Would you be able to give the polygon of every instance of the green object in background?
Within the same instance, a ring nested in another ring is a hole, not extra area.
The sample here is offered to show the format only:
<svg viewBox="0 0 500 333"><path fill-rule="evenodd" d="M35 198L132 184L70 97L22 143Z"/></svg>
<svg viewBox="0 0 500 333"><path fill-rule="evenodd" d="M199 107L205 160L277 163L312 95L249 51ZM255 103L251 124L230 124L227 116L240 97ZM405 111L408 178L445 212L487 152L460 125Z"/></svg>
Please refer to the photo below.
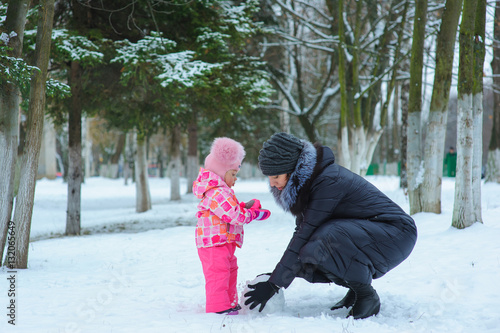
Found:
<svg viewBox="0 0 500 333"><path fill-rule="evenodd" d="M445 176L450 177L455 177L456 173L456 169L457 155L453 147L450 147L449 151L446 156L444 162L444 172Z"/></svg>
<svg viewBox="0 0 500 333"><path fill-rule="evenodd" d="M379 173L379 165L377 164L370 164L367 170L366 175L375 175Z"/></svg>

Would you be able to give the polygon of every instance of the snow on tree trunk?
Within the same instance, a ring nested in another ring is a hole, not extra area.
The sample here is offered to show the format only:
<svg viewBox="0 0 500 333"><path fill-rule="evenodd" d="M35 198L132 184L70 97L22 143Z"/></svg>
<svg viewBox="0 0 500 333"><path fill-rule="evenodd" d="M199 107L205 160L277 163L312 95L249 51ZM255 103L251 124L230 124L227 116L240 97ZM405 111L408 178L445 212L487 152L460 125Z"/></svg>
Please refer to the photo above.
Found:
<svg viewBox="0 0 500 333"><path fill-rule="evenodd" d="M199 169L198 152L197 142L198 140L198 129L197 125L196 116L194 116L192 122L188 126L188 143L187 166L187 193L192 193L192 186L194 181L196 180Z"/></svg>
<svg viewBox="0 0 500 333"><path fill-rule="evenodd" d="M339 164L348 169L352 168L351 167L351 159L349 151L349 129L345 126L341 128L341 138L339 139L340 143L341 151L338 164Z"/></svg>
<svg viewBox="0 0 500 333"><path fill-rule="evenodd" d="M54 9L54 0L40 1L38 28L37 31L35 55L34 54L35 64L41 70L34 73L31 82L29 108L27 124L26 140L20 174L20 182L18 194L16 198L14 215L15 245L15 257L14 262L9 262L9 267L22 269L27 268L30 232L39 157L43 129L46 91L45 91L48 66L50 54L51 38Z"/></svg>
<svg viewBox="0 0 500 333"><path fill-rule="evenodd" d="M420 189L423 179L424 168L421 153L421 138L420 134L421 114L420 112L411 112L408 114L407 155L408 192L410 207L410 214L414 214L422 211L421 206Z"/></svg>
<svg viewBox="0 0 500 333"><path fill-rule="evenodd" d="M483 93L478 93L473 96L473 147L472 181L472 190L473 204L474 222L482 222L481 203L481 187L482 179L481 181L482 171L482 147L483 111Z"/></svg>
<svg viewBox="0 0 500 333"><path fill-rule="evenodd" d="M350 170L351 168L351 158L349 150L349 138L347 94L346 81L346 74L345 35L344 18L343 14L344 10L344 1L340 0L338 3L338 27L339 31L338 34L339 38L338 51L338 61L339 63L338 74L340 89L340 140L339 145L341 148L339 159L339 164Z"/></svg>
<svg viewBox="0 0 500 333"><path fill-rule="evenodd" d="M474 74L473 97L473 155L472 178L473 214L474 222L478 222L482 223L481 191L482 161L482 154L483 142L482 138L483 124L483 81L484 71L485 49L486 1L487 0L479 0L477 3L474 30L474 45L473 49L474 55L474 63L473 68Z"/></svg>
<svg viewBox="0 0 500 333"><path fill-rule="evenodd" d="M362 126L358 126L351 129L351 136L348 138L351 140L350 149L346 152L351 155L350 158L351 163L350 166L350 170L356 174L360 174L361 167L365 157L366 139L365 132Z"/></svg>
<svg viewBox="0 0 500 333"><path fill-rule="evenodd" d="M473 126L472 95L468 94L458 99L457 103L457 157L455 185L455 195L452 222L453 226L460 229L473 225L472 175L473 153Z"/></svg>
<svg viewBox="0 0 500 333"><path fill-rule="evenodd" d="M442 20L436 43L436 66L428 123L426 127L427 131L426 139L424 147L424 157L425 171L421 191L422 211L426 212L441 213L441 196L442 170L447 119L447 114L450 89L451 85L456 36L459 18L462 6L462 1L451 0L447 0L445 8L443 13Z"/></svg>
<svg viewBox="0 0 500 333"><path fill-rule="evenodd" d="M422 80L423 58L427 4L427 0L423 0L416 3L414 23L414 29L411 53L410 74L410 90L408 116L408 127L407 131L408 135L407 156L408 189L410 208L410 214L414 214L422 211L420 196L420 187L423 177L423 171L421 147L421 122L422 100Z"/></svg>
<svg viewBox="0 0 500 333"><path fill-rule="evenodd" d="M181 159L180 147L181 141L181 132L179 126L175 126L172 131L171 150L171 170L170 174L171 182L171 193L170 200L176 201L181 199L180 192L180 186L181 164L182 164Z"/></svg>
<svg viewBox="0 0 500 333"><path fill-rule="evenodd" d="M429 114L429 120L427 124L427 135L424 148L424 162L425 168L421 188L422 194L421 198L422 211L427 212L432 212L437 214L441 214L441 190L444 147L444 140L446 132L447 112L431 111Z"/></svg>
<svg viewBox="0 0 500 333"><path fill-rule="evenodd" d="M361 164L360 175L362 176L366 175L369 166L374 154L376 148L381 137L383 133L383 130L374 130L366 141L366 145L364 159L363 163Z"/></svg>
<svg viewBox="0 0 500 333"><path fill-rule="evenodd" d="M476 7L477 1L473 0L468 1L466 0L464 4L460 28L459 41L460 45L459 64L458 87L457 114L457 158L455 184L455 197L452 221L452 226L461 229L471 226L475 221L473 206L472 182L474 145L474 94L474 65L475 57L473 44L474 36L474 29L476 17Z"/></svg>
<svg viewBox="0 0 500 333"><path fill-rule="evenodd" d="M136 140L137 150L136 148L135 167L136 193L136 210L138 213L147 211L151 209L151 201L148 178L147 147L145 138L142 137L136 134L135 136Z"/></svg>
<svg viewBox="0 0 500 333"><path fill-rule="evenodd" d="M82 139L81 130L82 126L81 77L81 68L78 61L71 61L71 74L70 79L72 107L69 113L68 122L69 129L68 130L69 137L68 144L68 171L67 175L68 189L66 224L65 235L79 235L81 230L81 184L83 179L82 160Z"/></svg>

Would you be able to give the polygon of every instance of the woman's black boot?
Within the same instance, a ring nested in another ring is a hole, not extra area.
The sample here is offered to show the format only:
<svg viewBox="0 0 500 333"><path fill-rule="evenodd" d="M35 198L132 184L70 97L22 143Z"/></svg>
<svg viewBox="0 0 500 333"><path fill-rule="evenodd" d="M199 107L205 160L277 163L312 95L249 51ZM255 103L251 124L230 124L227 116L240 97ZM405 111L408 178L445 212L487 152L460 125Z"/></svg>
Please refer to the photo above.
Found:
<svg viewBox="0 0 500 333"><path fill-rule="evenodd" d="M366 318L379 313L380 309L380 301L379 297L374 289L371 285L353 282L349 283L349 285L356 294L356 298L353 307L348 315L352 315L356 319L361 319Z"/></svg>
<svg viewBox="0 0 500 333"><path fill-rule="evenodd" d="M344 307L348 308L354 305L356 297L356 296L355 292L351 289L349 289L347 293L342 300L341 300L331 307L331 310L335 310L340 309Z"/></svg>

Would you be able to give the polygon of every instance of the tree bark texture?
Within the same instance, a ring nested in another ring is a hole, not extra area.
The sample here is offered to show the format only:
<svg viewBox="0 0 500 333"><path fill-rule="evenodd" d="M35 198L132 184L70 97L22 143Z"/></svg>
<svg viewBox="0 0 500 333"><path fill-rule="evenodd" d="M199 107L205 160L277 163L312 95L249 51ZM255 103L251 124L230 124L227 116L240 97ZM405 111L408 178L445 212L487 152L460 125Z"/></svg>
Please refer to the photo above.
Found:
<svg viewBox="0 0 500 333"><path fill-rule="evenodd" d="M424 146L424 165L425 169L421 192L421 197L422 211L426 212L441 213L441 201L442 167L443 163L447 121L448 104L451 86L455 44L458 23L462 7L462 0L447 0L442 19L440 30L437 37L436 54L436 67L428 121L427 126L427 133Z"/></svg>
<svg viewBox="0 0 500 333"><path fill-rule="evenodd" d="M408 137L407 154L408 162L407 166L408 176L408 189L410 208L410 214L414 214L422 211L422 207L420 193L420 189L423 178L422 158L421 147L421 122L422 100L422 80L423 58L425 31L427 8L427 0L416 1L412 49L411 51L410 78L409 103L408 116Z"/></svg>
<svg viewBox="0 0 500 333"><path fill-rule="evenodd" d="M457 111L457 157L455 185L455 193L454 206L452 220L452 226L461 229L468 227L474 223L472 188L473 141L473 89L474 77L473 73L474 61L473 46L474 32L474 28L477 0L464 0L464 5L461 24L459 41L460 45L459 62L458 92Z"/></svg>
<svg viewBox="0 0 500 333"><path fill-rule="evenodd" d="M43 133L46 81L50 55L51 39L54 10L54 0L45 0L40 2L35 54L35 64L40 70L33 75L31 82L29 109L27 124L26 143L24 147L23 161L21 165L19 191L16 199L14 217L15 230L16 234L15 245L16 256L15 257L14 267L22 269L27 268L30 232L32 215L41 141Z"/></svg>
<svg viewBox="0 0 500 333"><path fill-rule="evenodd" d="M72 61L70 71L71 100L71 109L69 113L68 123L69 127L68 154L69 160L67 181L68 181L67 215L66 222L66 235L79 235L81 230L81 184L83 179L82 152L82 134L81 130L82 126L81 75L81 67L78 61Z"/></svg>
<svg viewBox="0 0 500 333"><path fill-rule="evenodd" d="M14 178L16 161L18 144L20 93L18 87L13 84L7 83L0 84L0 196L0 264L2 260L7 237L8 225L12 215L14 186ZM6 33L15 32L16 36L12 36L8 45L12 48L8 55L17 58L21 56L22 50L24 31L29 0L10 1L8 8L4 28Z"/></svg>

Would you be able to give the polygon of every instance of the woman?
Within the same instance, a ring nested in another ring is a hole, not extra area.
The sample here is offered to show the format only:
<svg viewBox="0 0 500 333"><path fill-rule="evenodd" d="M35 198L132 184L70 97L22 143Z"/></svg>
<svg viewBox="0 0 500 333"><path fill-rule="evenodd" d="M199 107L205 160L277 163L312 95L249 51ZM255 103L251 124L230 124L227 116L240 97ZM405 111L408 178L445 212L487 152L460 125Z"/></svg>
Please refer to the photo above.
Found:
<svg viewBox="0 0 500 333"><path fill-rule="evenodd" d="M296 277L301 277L312 283L326 283L333 282L349 289L345 297L330 309L351 308L350 313L356 320L378 314L380 307L380 299L371 285L372 279L379 278L398 265L409 256L416 242L417 232L414 220L395 203L365 179L335 163L333 152L327 147L301 140L287 133L277 133L264 143L259 156L259 165L264 175L268 176L272 193L276 201L284 210L292 213L296 218L296 228L292 238L280 261L272 273L268 281L249 286L252 290L244 295L249 298L244 302L252 309L260 305L259 312L263 309L268 300L283 287L287 288Z"/></svg>

